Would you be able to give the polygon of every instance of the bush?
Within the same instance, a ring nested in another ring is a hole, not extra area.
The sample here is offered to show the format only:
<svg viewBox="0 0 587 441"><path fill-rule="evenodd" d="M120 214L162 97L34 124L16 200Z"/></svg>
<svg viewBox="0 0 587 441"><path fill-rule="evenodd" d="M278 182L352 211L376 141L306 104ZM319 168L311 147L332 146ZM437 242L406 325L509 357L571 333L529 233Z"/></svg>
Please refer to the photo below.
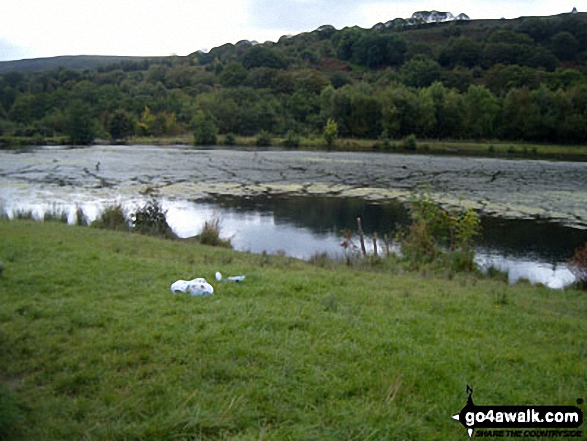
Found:
<svg viewBox="0 0 587 441"><path fill-rule="evenodd" d="M286 134L284 139L283 141L283 145L284 147L293 148L298 148L300 144L300 138L293 130L289 130Z"/></svg>
<svg viewBox="0 0 587 441"><path fill-rule="evenodd" d="M96 220L91 223L91 226L96 228L116 230L119 231L130 231L130 226L125 213L123 209L119 203L118 205L107 207Z"/></svg>
<svg viewBox="0 0 587 441"><path fill-rule="evenodd" d="M74 223L75 225L82 226L88 226L89 223L87 217L83 211L82 207L77 207L75 214Z"/></svg>
<svg viewBox="0 0 587 441"><path fill-rule="evenodd" d="M44 213L43 216L43 221L49 222L50 221L55 222L68 223L68 214L64 209L59 209L54 205L51 210Z"/></svg>
<svg viewBox="0 0 587 441"><path fill-rule="evenodd" d="M209 113L199 110L192 120L194 139L194 144L199 145L213 145L217 143L217 138L218 128L213 118Z"/></svg>
<svg viewBox="0 0 587 441"><path fill-rule="evenodd" d="M173 239L177 237L167 222L166 217L166 213L161 207L157 201L152 200L139 209L136 213L132 214L132 218L134 230L142 234L157 236Z"/></svg>
<svg viewBox="0 0 587 441"><path fill-rule="evenodd" d="M407 261L416 267L425 264L434 262L456 271L472 271L474 267L474 240L480 233L480 225L479 216L472 210L447 210L434 203L428 194L424 193L413 196L410 207L412 222L407 232L398 234L398 240L401 244L401 251Z"/></svg>
<svg viewBox="0 0 587 441"><path fill-rule="evenodd" d="M417 147L417 139L415 135L412 134L407 136L402 140L402 148L408 151L416 151Z"/></svg>
<svg viewBox="0 0 587 441"><path fill-rule="evenodd" d="M569 270L574 274L579 284L582 289L587 290L587 242L584 245L576 250L574 254L571 258L568 263Z"/></svg>
<svg viewBox="0 0 587 441"><path fill-rule="evenodd" d="M261 131L257 136L256 145L262 147L267 147L271 146L272 142L272 140L270 134L266 131Z"/></svg>
<svg viewBox="0 0 587 441"><path fill-rule="evenodd" d="M196 237L199 243L206 245L223 247L228 248L232 248L232 245L230 239L222 239L220 236L220 220L216 218L210 221L205 221L203 228L200 234Z"/></svg>
<svg viewBox="0 0 587 441"><path fill-rule="evenodd" d="M228 146L234 146L236 142L236 139L234 134L230 133L226 135L224 140L224 144Z"/></svg>

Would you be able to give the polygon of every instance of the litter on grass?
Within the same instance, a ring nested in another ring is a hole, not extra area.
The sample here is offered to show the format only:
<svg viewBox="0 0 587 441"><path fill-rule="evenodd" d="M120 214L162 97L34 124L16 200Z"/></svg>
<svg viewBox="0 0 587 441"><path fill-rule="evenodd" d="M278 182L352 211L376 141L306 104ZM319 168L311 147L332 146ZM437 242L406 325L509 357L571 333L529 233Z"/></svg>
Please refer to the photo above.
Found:
<svg viewBox="0 0 587 441"><path fill-rule="evenodd" d="M241 282L245 280L245 276L243 275L239 275L241 276L235 276L227 277L226 280L234 282ZM221 273L220 272L216 272L215 275L217 281L222 281L223 277Z"/></svg>
<svg viewBox="0 0 587 441"><path fill-rule="evenodd" d="M174 294L180 292L187 293L193 296L198 296L211 295L215 292L213 288L204 278L197 278L189 281L181 280L174 282L171 286L171 292Z"/></svg>

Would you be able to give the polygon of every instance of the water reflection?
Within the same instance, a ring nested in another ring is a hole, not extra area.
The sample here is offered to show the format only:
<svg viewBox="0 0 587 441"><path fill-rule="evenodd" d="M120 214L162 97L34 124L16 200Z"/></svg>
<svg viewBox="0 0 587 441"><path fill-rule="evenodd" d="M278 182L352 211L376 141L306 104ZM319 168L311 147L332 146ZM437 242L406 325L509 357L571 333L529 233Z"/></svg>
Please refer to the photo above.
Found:
<svg viewBox="0 0 587 441"><path fill-rule="evenodd" d="M290 256L307 259L316 254L325 252L333 257L343 257L340 230L346 229L356 230L356 218L361 217L364 231L369 236L376 232L380 238L385 234L393 235L399 226L408 225L409 216L405 206L398 201L374 202L355 198L266 196L261 198L227 197L201 201L171 200L161 201L171 227L179 237L191 237L199 233L205 221L220 218L223 237L230 237L235 248L243 251L276 253L283 252ZM555 224L529 220L511 220L487 217L482 219L483 235L478 244L476 262L483 269L494 267L509 274L509 279L513 283L522 278L554 288L561 288L573 282L574 278L564 264L577 248L587 241L587 231L565 227ZM71 223L79 206L91 221L107 206L120 202L129 214L146 202L148 198L132 198L112 200L86 198L75 204L63 201L58 204L33 197L24 200L3 197L6 210L11 217L17 210L32 211L40 219L44 212L64 210L68 212Z"/></svg>

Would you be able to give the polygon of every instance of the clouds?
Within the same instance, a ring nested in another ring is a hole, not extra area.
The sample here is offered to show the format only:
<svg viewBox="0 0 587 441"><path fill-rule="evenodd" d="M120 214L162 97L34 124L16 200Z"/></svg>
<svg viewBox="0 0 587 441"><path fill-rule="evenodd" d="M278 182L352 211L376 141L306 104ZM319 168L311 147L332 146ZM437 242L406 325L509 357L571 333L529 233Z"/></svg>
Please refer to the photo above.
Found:
<svg viewBox="0 0 587 441"><path fill-rule="evenodd" d="M240 40L276 41L283 35L311 31L327 23L339 29L348 26L358 25L365 28L399 17L406 18L418 10L442 10L457 14L463 12L474 18L513 18L525 15L550 15L571 11L576 0L525 0L513 2L509 0L366 0L113 0L1 0L0 5L0 60L61 55L95 54L102 55L186 55L199 49L209 49L229 42L234 43Z"/></svg>

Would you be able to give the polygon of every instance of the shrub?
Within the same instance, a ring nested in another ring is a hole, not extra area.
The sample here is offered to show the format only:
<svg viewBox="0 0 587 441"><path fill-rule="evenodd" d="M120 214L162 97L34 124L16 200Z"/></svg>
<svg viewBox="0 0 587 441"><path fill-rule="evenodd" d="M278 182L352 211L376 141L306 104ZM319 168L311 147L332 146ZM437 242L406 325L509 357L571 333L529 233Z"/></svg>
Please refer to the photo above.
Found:
<svg viewBox="0 0 587 441"><path fill-rule="evenodd" d="M230 146L234 146L236 142L235 134L229 133L225 136L224 143L225 145Z"/></svg>
<svg viewBox="0 0 587 441"><path fill-rule="evenodd" d="M82 207L77 207L75 214L74 223L75 225L82 226L88 226L89 223L87 217L83 211Z"/></svg>
<svg viewBox="0 0 587 441"><path fill-rule="evenodd" d="M574 274L579 284L582 289L587 290L587 242L584 245L576 250L574 254L571 258L568 263L569 270Z"/></svg>
<svg viewBox="0 0 587 441"><path fill-rule="evenodd" d="M43 216L43 221L50 221L55 222L68 223L68 216L67 212L63 210L59 210L55 207L53 207L52 210L45 212Z"/></svg>
<svg viewBox="0 0 587 441"><path fill-rule="evenodd" d="M232 245L230 239L222 239L220 236L220 220L216 218L210 221L205 221L204 225L200 234L196 237L199 242L204 245L217 246L221 247L232 248Z"/></svg>
<svg viewBox="0 0 587 441"><path fill-rule="evenodd" d="M13 217L18 220L35 220L34 214L32 210L16 210L14 213Z"/></svg>
<svg viewBox="0 0 587 441"><path fill-rule="evenodd" d="M266 131L260 131L257 136L256 145L260 147L267 147L271 146L272 142L272 140L270 134Z"/></svg>
<svg viewBox="0 0 587 441"><path fill-rule="evenodd" d="M197 145L214 145L217 141L218 128L213 118L209 113L205 113L203 110L199 110L192 120L194 139L194 143Z"/></svg>
<svg viewBox="0 0 587 441"><path fill-rule="evenodd" d="M168 238L177 238L177 237L167 222L166 217L166 211L163 211L162 208L157 201L152 200L132 214L132 218L134 230L142 234L157 236Z"/></svg>
<svg viewBox="0 0 587 441"><path fill-rule="evenodd" d="M402 146L404 150L411 151L416 151L417 147L417 139L415 135L412 134L407 136L402 140Z"/></svg>
<svg viewBox="0 0 587 441"><path fill-rule="evenodd" d="M474 269L474 251L473 247L475 238L480 234L480 223L478 215L472 210L447 210L435 203L426 192L413 197L410 203L410 209L412 221L407 232L400 232L398 239L401 244L401 251L407 261L416 266L428 263L436 262L455 271L470 271Z"/></svg>
<svg viewBox="0 0 587 441"><path fill-rule="evenodd" d="M289 130L286 134L284 139L283 141L283 145L284 147L293 148L298 148L300 144L300 137L293 130Z"/></svg>
<svg viewBox="0 0 587 441"><path fill-rule="evenodd" d="M333 118L329 118L324 128L323 135L329 149L333 147L335 141L338 136L338 124Z"/></svg>
<svg viewBox="0 0 587 441"><path fill-rule="evenodd" d="M121 205L119 204L114 206L108 207L104 210L96 220L91 223L91 226L96 228L116 230L119 231L129 231L130 227L125 213Z"/></svg>

